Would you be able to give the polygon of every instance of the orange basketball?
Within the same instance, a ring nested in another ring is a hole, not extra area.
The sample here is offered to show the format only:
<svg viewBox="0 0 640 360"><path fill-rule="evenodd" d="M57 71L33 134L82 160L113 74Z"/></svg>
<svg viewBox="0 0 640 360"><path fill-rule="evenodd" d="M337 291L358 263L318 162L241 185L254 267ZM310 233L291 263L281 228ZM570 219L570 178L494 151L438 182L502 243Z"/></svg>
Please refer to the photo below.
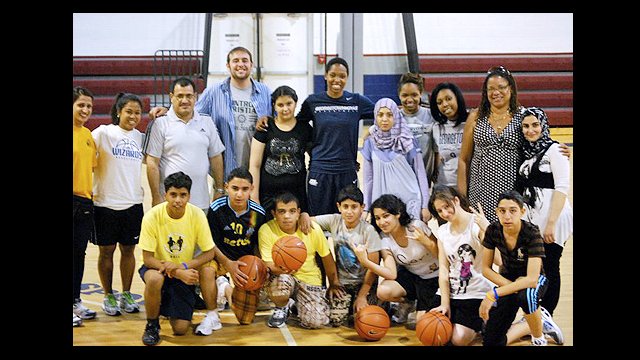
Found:
<svg viewBox="0 0 640 360"><path fill-rule="evenodd" d="M276 266L281 268L286 271L298 270L302 266L306 259L307 255L307 249L303 241L297 237L292 235L286 235L277 240L272 247L272 258Z"/></svg>
<svg viewBox="0 0 640 360"><path fill-rule="evenodd" d="M377 341L385 336L390 326L390 320L388 315L382 307L375 305L368 305L356 313L354 326L359 336L367 340Z"/></svg>
<svg viewBox="0 0 640 360"><path fill-rule="evenodd" d="M244 262L248 265L240 265L239 269L248 276L248 280L246 284L242 287L239 283L235 285L242 289L250 291L255 290L261 288L265 281L267 277L267 268L263 260L256 256L252 255L244 255L237 260Z"/></svg>
<svg viewBox="0 0 640 360"><path fill-rule="evenodd" d="M444 346L450 341L452 334L452 324L448 317L440 312L427 312L416 322L416 335L423 345L428 346Z"/></svg>

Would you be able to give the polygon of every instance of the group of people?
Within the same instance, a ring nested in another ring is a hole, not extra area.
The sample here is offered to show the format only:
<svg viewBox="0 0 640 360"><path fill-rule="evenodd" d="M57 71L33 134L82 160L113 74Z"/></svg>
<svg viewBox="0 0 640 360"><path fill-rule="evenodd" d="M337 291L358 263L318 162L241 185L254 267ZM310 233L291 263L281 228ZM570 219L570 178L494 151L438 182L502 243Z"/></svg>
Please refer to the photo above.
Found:
<svg viewBox="0 0 640 360"><path fill-rule="evenodd" d="M442 311L454 322L453 345L469 345L482 330L484 345L504 345L530 333L533 345L546 345L545 333L562 344L562 332L552 320L560 289L559 263L564 243L572 233L572 209L566 197L569 186L568 149L550 139L548 120L542 109L521 107L514 78L504 66L490 69L484 82L480 107L468 112L461 90L453 83L439 83L430 94L430 110L421 103L423 80L418 74L403 74L398 85L399 106L388 97L374 103L365 96L345 90L350 68L343 58L332 58L325 66L326 91L308 96L295 115L298 98L293 88L283 85L273 91L251 78L252 56L248 49L237 46L226 55L230 77L197 95L195 84L188 78L177 78L170 87L171 108L152 108L145 138L135 128L141 119L142 101L134 94L120 93L112 109L112 124L99 126L91 133L84 125L91 115L93 95L87 88L74 87L74 328L97 314L83 305L79 297L87 242L99 245L98 271L105 295L102 309L108 316L140 311L129 292L135 268L134 245L141 247L144 261L138 272L144 282L147 323L142 338L144 345L156 345L160 340L159 315L168 316L174 335L185 334L190 328L199 288L207 313L194 332L204 336L222 328L218 304L227 300L240 325L253 323L263 292L275 306L266 325L281 328L293 312L302 327L311 329L353 324L353 315L367 305L394 302L415 306L417 318L429 311ZM289 272L275 265L270 253L274 242L286 235L295 235L305 243L308 256L300 269ZM243 255L257 255L266 263L269 275L261 290L243 290L248 277L241 269ZM362 190L358 189L358 146L359 120L375 119L365 137L361 151L364 160ZM112 285L113 253L120 242L122 292L115 295ZM142 162L146 163L153 208L143 215ZM526 320L511 325L520 306ZM426 224L433 217L438 221L437 232ZM335 256L331 252L325 233L331 233ZM208 175L214 179L209 190Z"/></svg>

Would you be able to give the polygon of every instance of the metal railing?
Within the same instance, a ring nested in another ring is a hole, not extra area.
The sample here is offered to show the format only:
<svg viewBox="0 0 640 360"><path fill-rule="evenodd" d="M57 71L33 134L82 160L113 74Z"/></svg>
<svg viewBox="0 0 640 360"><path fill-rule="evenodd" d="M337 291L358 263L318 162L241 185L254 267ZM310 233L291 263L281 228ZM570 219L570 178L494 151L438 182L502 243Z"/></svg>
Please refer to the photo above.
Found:
<svg viewBox="0 0 640 360"><path fill-rule="evenodd" d="M204 51L200 50L157 50L154 55L153 70L154 68L154 92L151 107L159 106L170 107L169 88L174 80L180 77L189 77L196 85L196 92L201 93L206 86L207 78L207 74L204 74ZM204 86L199 86L204 80Z"/></svg>

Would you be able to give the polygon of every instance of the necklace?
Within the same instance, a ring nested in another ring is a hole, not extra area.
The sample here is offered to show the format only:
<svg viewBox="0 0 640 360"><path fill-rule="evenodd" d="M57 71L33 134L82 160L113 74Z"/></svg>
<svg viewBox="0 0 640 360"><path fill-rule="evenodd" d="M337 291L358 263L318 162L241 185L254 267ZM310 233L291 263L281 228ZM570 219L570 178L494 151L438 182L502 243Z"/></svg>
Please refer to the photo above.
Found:
<svg viewBox="0 0 640 360"><path fill-rule="evenodd" d="M501 115L497 115L492 118L495 125L498 131L501 131L506 124L502 124L511 117L509 111L508 111ZM496 113L492 113L492 117L494 114ZM500 116L499 118L497 117Z"/></svg>

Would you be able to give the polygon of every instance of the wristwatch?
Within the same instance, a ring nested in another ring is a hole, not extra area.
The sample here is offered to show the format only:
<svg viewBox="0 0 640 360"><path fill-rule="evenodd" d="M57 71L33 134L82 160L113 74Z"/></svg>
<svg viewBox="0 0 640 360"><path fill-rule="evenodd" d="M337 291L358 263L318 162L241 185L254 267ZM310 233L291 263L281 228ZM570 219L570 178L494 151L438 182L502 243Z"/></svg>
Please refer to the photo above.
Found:
<svg viewBox="0 0 640 360"><path fill-rule="evenodd" d="M219 194L224 194L225 192L224 188L218 188L214 191Z"/></svg>

